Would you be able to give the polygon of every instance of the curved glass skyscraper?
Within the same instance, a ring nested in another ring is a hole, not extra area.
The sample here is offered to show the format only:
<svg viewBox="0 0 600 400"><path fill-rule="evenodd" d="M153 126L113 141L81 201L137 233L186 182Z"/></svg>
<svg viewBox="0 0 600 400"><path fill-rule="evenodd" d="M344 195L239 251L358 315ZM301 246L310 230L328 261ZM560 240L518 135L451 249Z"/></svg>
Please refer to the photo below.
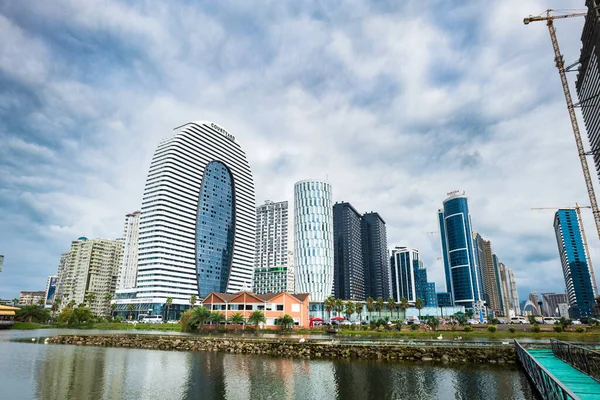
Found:
<svg viewBox="0 0 600 400"><path fill-rule="evenodd" d="M328 296L332 295L334 274L332 191L330 183L314 180L305 180L296 183L294 187L294 246L295 268L295 289L297 293L311 293L311 301L318 302L324 301Z"/></svg>
<svg viewBox="0 0 600 400"><path fill-rule="evenodd" d="M455 304L472 310L481 299L479 278L474 253L471 223L467 198L464 194L453 194L443 202L443 209L438 210L442 248L445 270L447 291L451 293Z"/></svg>
<svg viewBox="0 0 600 400"><path fill-rule="evenodd" d="M174 133L160 143L154 154L149 171L144 192L140 221L137 287L137 303L141 297L148 300L138 307L142 311L157 309L169 296L173 298L173 307L188 305L192 294L202 298L212 291L233 293L244 289L251 290L255 244L255 198L252 174L244 152L233 136L220 126L210 122L194 122L176 128Z"/></svg>

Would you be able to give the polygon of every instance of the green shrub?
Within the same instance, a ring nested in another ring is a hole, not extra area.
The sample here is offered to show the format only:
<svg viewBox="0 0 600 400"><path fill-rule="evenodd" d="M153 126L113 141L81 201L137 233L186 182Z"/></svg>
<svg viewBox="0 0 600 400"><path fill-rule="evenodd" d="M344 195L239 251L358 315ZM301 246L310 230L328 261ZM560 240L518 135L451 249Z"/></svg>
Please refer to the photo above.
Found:
<svg viewBox="0 0 600 400"><path fill-rule="evenodd" d="M464 331L466 332L470 332L474 329L469 325L468 325L464 327Z"/></svg>
<svg viewBox="0 0 600 400"><path fill-rule="evenodd" d="M411 324L413 325L410 325L410 329L411 331L415 331L419 329L419 325L415 324Z"/></svg>
<svg viewBox="0 0 600 400"><path fill-rule="evenodd" d="M532 331L536 333L539 333L541 329L538 324L534 324L532 328Z"/></svg>
<svg viewBox="0 0 600 400"><path fill-rule="evenodd" d="M576 330L577 333L582 333L586 330L582 327L577 327Z"/></svg>
<svg viewBox="0 0 600 400"><path fill-rule="evenodd" d="M560 325L555 325L554 327L554 331L557 332L561 332L563 331L563 327Z"/></svg>
<svg viewBox="0 0 600 400"><path fill-rule="evenodd" d="M496 332L497 328L495 325L489 325L487 328L488 331L492 333Z"/></svg>
<svg viewBox="0 0 600 400"><path fill-rule="evenodd" d="M516 328L511 326L511 327L508 328L509 332L514 333L516 332Z"/></svg>

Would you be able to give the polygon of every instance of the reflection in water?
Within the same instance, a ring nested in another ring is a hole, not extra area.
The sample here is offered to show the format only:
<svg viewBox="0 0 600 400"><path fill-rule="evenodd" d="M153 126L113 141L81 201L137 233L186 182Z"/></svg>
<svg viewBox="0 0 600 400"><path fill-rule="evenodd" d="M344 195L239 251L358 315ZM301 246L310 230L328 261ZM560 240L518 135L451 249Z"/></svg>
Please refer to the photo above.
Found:
<svg viewBox="0 0 600 400"><path fill-rule="evenodd" d="M3 389L0 397L10 399L195 399L367 399L534 399L533 394L522 372L516 366L487 366L477 365L449 366L432 363L306 360L273 358L260 356L227 354L208 352L191 353L129 349L84 347L3 342L0 346L3 361L0 365L0 385Z"/></svg>

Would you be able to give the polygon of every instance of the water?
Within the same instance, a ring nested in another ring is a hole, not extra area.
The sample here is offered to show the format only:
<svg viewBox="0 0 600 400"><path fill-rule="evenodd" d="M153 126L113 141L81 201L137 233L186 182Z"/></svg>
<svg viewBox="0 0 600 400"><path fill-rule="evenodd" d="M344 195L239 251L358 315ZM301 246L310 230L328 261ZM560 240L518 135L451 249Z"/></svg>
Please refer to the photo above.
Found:
<svg viewBox="0 0 600 400"><path fill-rule="evenodd" d="M35 340L29 344L29 338L43 338L57 333L50 330L30 331L0 331L0 399L261 399L482 399L535 399L533 393L523 373L516 366L456 365L449 366L436 363L309 360L284 359L261 356L202 352L195 353L131 349L44 345ZM92 332L73 331L79 334ZM60 334L70 333L61 329Z"/></svg>

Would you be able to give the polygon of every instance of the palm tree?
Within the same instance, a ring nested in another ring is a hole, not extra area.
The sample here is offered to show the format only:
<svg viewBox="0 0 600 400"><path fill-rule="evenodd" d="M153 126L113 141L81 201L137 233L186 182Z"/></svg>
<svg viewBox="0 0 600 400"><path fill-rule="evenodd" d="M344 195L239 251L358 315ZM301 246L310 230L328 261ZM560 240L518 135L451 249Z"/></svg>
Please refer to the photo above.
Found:
<svg viewBox="0 0 600 400"><path fill-rule="evenodd" d="M43 307L45 306L45 300L44 298L40 298L37 303L38 306Z"/></svg>
<svg viewBox="0 0 600 400"><path fill-rule="evenodd" d="M197 297L196 295L192 295L189 301L192 308L194 307L197 301Z"/></svg>
<svg viewBox="0 0 600 400"><path fill-rule="evenodd" d="M338 316L343 312L344 308L344 303L342 299L336 299L335 302L335 309L338 315Z"/></svg>
<svg viewBox="0 0 600 400"><path fill-rule="evenodd" d="M384 301L382 297L378 297L375 304L375 308L379 313L379 317L381 320L381 313L384 308Z"/></svg>
<svg viewBox="0 0 600 400"><path fill-rule="evenodd" d="M424 306L423 300L421 298L417 298L415 302L415 308L417 308L419 315L419 320L421 317L421 310Z"/></svg>
<svg viewBox="0 0 600 400"><path fill-rule="evenodd" d="M129 304L128 307L129 312L130 312L129 317L130 321L133 317L133 312L135 308L135 305L133 304Z"/></svg>
<svg viewBox="0 0 600 400"><path fill-rule="evenodd" d="M169 318L169 314L170 308L173 302L173 298L171 297L167 297L165 304L167 309L167 313L165 318L168 322Z"/></svg>
<svg viewBox="0 0 600 400"><path fill-rule="evenodd" d="M347 303L346 301L345 308L346 317L349 321L351 316L355 311L355 305L352 301L348 301Z"/></svg>
<svg viewBox="0 0 600 400"><path fill-rule="evenodd" d="M110 305L111 301L113 298L113 294L111 293L106 293L103 297L106 304L106 308L105 308L107 311L110 310Z"/></svg>
<svg viewBox="0 0 600 400"><path fill-rule="evenodd" d="M76 304L76 301L74 300L72 300L68 302L66 306L68 308L74 308Z"/></svg>
<svg viewBox="0 0 600 400"><path fill-rule="evenodd" d="M266 319L263 313L259 310L256 310L252 312L252 313L248 318L248 323L253 324L255 327L255 331L258 331L258 327L260 323L266 323Z"/></svg>
<svg viewBox="0 0 600 400"><path fill-rule="evenodd" d="M369 319L372 320L372 312L373 312L375 308L374 306L374 302L373 298L369 296L366 300L366 306L367 310L369 313Z"/></svg>
<svg viewBox="0 0 600 400"><path fill-rule="evenodd" d="M400 307L403 311L404 315L404 319L406 319L406 311L409 307L409 305L408 300L404 297L402 297L400 301Z"/></svg>
<svg viewBox="0 0 600 400"><path fill-rule="evenodd" d="M329 316L329 320L331 320L331 312L335 307L335 299L331 296L330 296L325 300L324 305L324 307L327 312L328 312Z"/></svg>
<svg viewBox="0 0 600 400"><path fill-rule="evenodd" d="M396 305L395 300L392 298L394 297L389 297L387 301L387 304L390 311L390 318L392 318L393 314L393 310L395 309Z"/></svg>
<svg viewBox="0 0 600 400"><path fill-rule="evenodd" d="M212 313L204 306L195 307L190 310L192 314L187 321L188 327L192 330L198 329L200 326L205 324L210 321Z"/></svg>
<svg viewBox="0 0 600 400"><path fill-rule="evenodd" d="M229 317L229 323L233 324L236 330L237 330L239 325L244 324L245 320L242 313L238 312L236 312Z"/></svg>
<svg viewBox="0 0 600 400"><path fill-rule="evenodd" d="M13 306L17 307L16 306L18 303L19 305L20 300L19 298L13 298L12 300Z"/></svg>
<svg viewBox="0 0 600 400"><path fill-rule="evenodd" d="M86 304L87 302L87 306L91 308L91 303L95 301L96 299L96 294L90 292L84 296L84 300Z"/></svg>
<svg viewBox="0 0 600 400"><path fill-rule="evenodd" d="M111 314L112 317L114 317L114 313L117 307L117 304L116 303L112 303L110 306Z"/></svg>
<svg viewBox="0 0 600 400"><path fill-rule="evenodd" d="M52 315L52 319L54 322L56 312L57 312L59 307L59 303L57 303L58 302L54 301L51 307Z"/></svg>
<svg viewBox="0 0 600 400"><path fill-rule="evenodd" d="M282 326L284 330L291 329L293 328L294 322L293 318L287 314L286 314L277 320L277 325L281 325Z"/></svg>
<svg viewBox="0 0 600 400"><path fill-rule="evenodd" d="M355 311L358 316L358 318L359 322L362 321L361 316L363 310L363 306L362 302L356 302L355 305Z"/></svg>
<svg viewBox="0 0 600 400"><path fill-rule="evenodd" d="M216 325L217 325L223 322L226 322L226 320L225 316L218 311L214 311L210 313L209 320L210 322L215 324Z"/></svg>

